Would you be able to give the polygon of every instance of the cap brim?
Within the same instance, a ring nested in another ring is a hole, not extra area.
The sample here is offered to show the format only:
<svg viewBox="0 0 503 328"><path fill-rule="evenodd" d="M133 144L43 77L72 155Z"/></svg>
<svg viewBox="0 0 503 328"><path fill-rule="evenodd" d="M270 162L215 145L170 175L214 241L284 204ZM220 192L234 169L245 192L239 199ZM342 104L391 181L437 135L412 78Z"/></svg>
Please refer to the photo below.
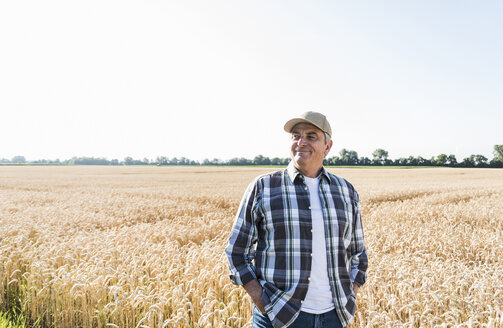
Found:
<svg viewBox="0 0 503 328"><path fill-rule="evenodd" d="M305 119L299 118L295 118L286 122L286 123L284 126L284 130L289 133L290 133L294 126L300 123L305 123L316 126L316 127L322 131L323 131L323 129L317 125L312 122Z"/></svg>

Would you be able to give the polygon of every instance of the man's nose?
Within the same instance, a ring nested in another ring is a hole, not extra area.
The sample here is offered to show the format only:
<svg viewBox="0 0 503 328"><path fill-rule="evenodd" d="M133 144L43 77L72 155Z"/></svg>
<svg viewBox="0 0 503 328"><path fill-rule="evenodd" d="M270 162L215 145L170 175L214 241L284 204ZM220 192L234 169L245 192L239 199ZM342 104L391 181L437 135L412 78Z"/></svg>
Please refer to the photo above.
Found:
<svg viewBox="0 0 503 328"><path fill-rule="evenodd" d="M307 144L306 143L306 139L303 137L299 137L298 141L297 142L297 143L299 146Z"/></svg>

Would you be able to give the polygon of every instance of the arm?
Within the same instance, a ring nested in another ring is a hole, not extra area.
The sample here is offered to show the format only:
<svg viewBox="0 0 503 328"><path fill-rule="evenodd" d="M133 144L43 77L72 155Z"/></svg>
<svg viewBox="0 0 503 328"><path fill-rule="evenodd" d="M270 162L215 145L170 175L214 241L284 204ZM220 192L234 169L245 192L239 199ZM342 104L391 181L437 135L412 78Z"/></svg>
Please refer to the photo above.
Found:
<svg viewBox="0 0 503 328"><path fill-rule="evenodd" d="M256 278L243 285L244 288L251 298L254 303L261 312L264 313L266 312L264 306L263 306L261 301L262 291L262 287Z"/></svg>
<svg viewBox="0 0 503 328"><path fill-rule="evenodd" d="M233 283L237 285L242 285L251 298L254 303L261 312L266 313L261 301L262 287L256 277L255 268L252 262L255 254L255 250L253 246L257 239L257 234L254 209L257 199L257 187L255 183L251 183L247 189L244 195L238 210L226 250L229 263L229 267L231 272L230 277Z"/></svg>
<svg viewBox="0 0 503 328"><path fill-rule="evenodd" d="M352 254L351 261L351 273L350 277L356 287L354 290L355 294L356 294L359 288L365 283L366 279L366 273L368 262L366 247L364 242L364 238L362 224L361 219L359 197L355 190L354 196L353 211L353 228L351 250Z"/></svg>
<svg viewBox="0 0 503 328"><path fill-rule="evenodd" d="M238 210L229 239L228 244L225 251L228 259L230 273L230 277L233 283L237 285L244 285L251 281L256 280L255 268L252 262L255 256L255 250L254 245L257 240L256 218L255 209L258 199L258 188L256 182L252 182L248 187L243 197Z"/></svg>

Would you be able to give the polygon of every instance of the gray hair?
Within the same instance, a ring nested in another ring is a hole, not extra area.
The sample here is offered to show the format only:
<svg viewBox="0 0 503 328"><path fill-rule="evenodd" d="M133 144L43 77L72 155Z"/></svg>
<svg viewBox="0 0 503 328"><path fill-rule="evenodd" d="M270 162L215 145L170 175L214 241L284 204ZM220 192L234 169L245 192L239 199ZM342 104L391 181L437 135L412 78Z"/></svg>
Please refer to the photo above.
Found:
<svg viewBox="0 0 503 328"><path fill-rule="evenodd" d="M331 139L330 135L328 133L324 132L325 138L325 144L329 144L328 143Z"/></svg>

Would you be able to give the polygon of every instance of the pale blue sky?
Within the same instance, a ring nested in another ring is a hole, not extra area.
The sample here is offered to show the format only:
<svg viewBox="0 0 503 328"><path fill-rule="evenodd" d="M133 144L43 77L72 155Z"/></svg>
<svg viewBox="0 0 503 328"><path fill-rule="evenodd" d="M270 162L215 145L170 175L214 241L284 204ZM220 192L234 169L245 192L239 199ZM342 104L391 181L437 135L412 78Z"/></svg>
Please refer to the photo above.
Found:
<svg viewBox="0 0 503 328"><path fill-rule="evenodd" d="M64 159L76 156L154 158L159 155L194 159L243 157L252 158L256 155L288 157L288 137L281 127L290 117L307 110L317 110L326 114L332 125L334 145L330 156L337 155L341 148L356 150L360 156L369 156L377 148L387 149L391 158L413 155L427 158L442 153L455 154L459 161L471 154L482 154L491 159L493 144L503 144L503 3L499 1L131 1L38 1L0 1L0 159L22 154L29 159Z"/></svg>

